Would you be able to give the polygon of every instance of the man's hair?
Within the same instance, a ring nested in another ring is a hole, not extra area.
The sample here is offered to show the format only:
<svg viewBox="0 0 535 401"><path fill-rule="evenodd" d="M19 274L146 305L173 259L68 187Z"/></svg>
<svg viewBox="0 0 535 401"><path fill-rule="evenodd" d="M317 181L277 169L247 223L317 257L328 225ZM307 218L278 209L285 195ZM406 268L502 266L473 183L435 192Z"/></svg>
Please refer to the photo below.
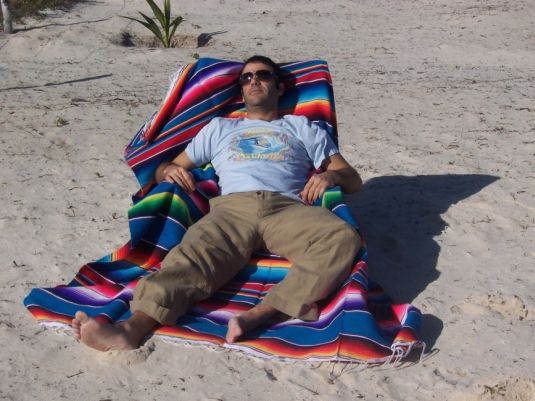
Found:
<svg viewBox="0 0 535 401"><path fill-rule="evenodd" d="M246 60L243 65L242 70L243 72L243 70L247 64L252 63L262 63L271 67L273 71L276 76L276 81L277 85L281 82L284 74L283 73L282 69L271 59L265 56L259 55L254 55Z"/></svg>

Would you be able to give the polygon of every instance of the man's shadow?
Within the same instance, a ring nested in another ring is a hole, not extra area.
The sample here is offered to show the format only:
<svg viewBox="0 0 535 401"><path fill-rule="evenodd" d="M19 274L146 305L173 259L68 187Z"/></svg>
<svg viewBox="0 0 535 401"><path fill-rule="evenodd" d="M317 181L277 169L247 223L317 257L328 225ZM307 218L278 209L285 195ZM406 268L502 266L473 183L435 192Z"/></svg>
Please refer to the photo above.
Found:
<svg viewBox="0 0 535 401"><path fill-rule="evenodd" d="M373 280L380 284L396 303L411 303L429 284L437 279L440 274L436 269L438 257L441 248L434 238L446 229L447 223L440 217L450 206L478 192L498 179L499 177L484 175L450 175L398 176L379 177L368 180L359 194L346 197L346 202L358 220L368 246L370 275ZM428 314L423 316L421 332L427 344L431 349L442 329L444 323L436 317Z"/></svg>

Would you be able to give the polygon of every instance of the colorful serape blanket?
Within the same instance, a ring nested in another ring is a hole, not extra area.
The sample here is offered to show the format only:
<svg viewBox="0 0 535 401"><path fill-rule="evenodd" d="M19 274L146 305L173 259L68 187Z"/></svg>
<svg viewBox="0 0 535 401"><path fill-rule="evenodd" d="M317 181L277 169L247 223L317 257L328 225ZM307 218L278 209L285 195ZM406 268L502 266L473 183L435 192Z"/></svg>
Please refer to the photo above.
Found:
<svg viewBox="0 0 535 401"><path fill-rule="evenodd" d="M102 321L115 323L130 317L129 303L138 279L160 268L160 263L168 251L180 242L188 227L208 212L208 199L218 194L217 177L211 164L192 171L199 186L193 194L186 194L176 185L165 182L157 185L153 180L154 170L162 161L173 158L210 119L216 116L239 117L244 115L244 107L237 81L242 63L211 59L200 59L195 63L185 66L174 76L169 90L160 108L139 131L126 149L125 157L139 181L141 189L133 198L134 206L128 211L131 240L115 252L95 262L84 265L69 284L51 288L36 288L24 299L24 304L41 324L68 328L76 311L82 310ZM403 359L414 347L422 344L417 337L421 319L420 311L409 304L395 305L368 277L366 248L364 243L357 255L350 275L339 289L319 303L320 317L318 321L306 322L298 319L274 320L250 332L238 343L226 345L224 338L229 318L261 302L266 293L284 277L291 264L277 255L256 255L233 280L210 298L197 304L173 326L159 327L153 333L164 339L191 343L212 344L241 350L261 357L288 360L335 361L381 363ZM281 115L289 113L303 115L325 128L336 142L337 136L333 94L328 66L323 60L281 64L285 75L286 92L280 102ZM338 189L331 189L316 204L326 207L358 229L357 222L351 215Z"/></svg>

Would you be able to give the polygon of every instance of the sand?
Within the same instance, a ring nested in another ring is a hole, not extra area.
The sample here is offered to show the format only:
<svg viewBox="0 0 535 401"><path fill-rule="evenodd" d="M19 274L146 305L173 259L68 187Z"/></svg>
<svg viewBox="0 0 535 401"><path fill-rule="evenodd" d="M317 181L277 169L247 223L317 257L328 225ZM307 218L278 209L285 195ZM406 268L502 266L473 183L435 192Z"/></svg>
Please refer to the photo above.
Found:
<svg viewBox="0 0 535 401"><path fill-rule="evenodd" d="M530 0L400 1L235 0L173 1L174 11L187 19L178 29L183 47L171 49L121 46L121 30L138 36L137 43L149 43L144 27L119 17L150 10L143 0L82 3L69 12L52 12L43 20L29 20L14 36L0 35L0 194L3 208L0 212L0 398L8 400L62 399L107 400L531 400L535 399L535 348L532 343L535 324L535 180L535 3ZM33 286L47 287L69 281L81 265L108 253L128 240L126 210L138 185L122 157L124 146L164 97L170 75L197 55L241 60L258 52L282 61L322 58L329 62L334 82L342 152L365 179L363 192L347 199L369 242L371 275L399 302L411 302L423 311L422 337L428 346L422 362L405 364L403 368L269 362L238 353L149 341L142 349L129 353L100 354L76 342L72 337L41 328L22 305L22 299ZM204 47L195 47L200 34L210 39Z"/></svg>

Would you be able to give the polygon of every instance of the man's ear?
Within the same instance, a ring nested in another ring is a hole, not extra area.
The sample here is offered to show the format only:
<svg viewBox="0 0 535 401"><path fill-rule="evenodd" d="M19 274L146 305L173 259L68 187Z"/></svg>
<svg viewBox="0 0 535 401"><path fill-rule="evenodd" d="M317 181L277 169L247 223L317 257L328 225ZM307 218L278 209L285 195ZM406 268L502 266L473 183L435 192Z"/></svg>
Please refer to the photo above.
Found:
<svg viewBox="0 0 535 401"><path fill-rule="evenodd" d="M285 91L285 86L284 82L280 81L278 81L277 84L278 95L279 97L283 95Z"/></svg>

